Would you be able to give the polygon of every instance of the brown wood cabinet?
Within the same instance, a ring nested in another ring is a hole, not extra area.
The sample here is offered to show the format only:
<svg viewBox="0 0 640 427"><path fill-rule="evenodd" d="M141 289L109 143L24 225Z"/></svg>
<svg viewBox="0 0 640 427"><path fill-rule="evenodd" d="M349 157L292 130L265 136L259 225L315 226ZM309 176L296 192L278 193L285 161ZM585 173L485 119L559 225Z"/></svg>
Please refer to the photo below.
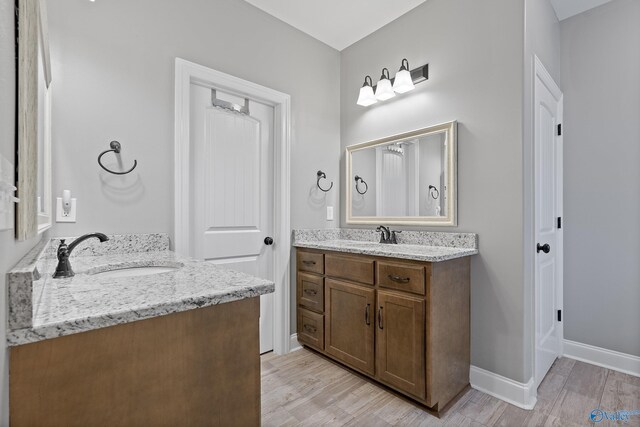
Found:
<svg viewBox="0 0 640 427"><path fill-rule="evenodd" d="M446 407L469 383L470 351L470 266L469 257L434 263L307 249L297 249L298 278L297 283L298 309L297 326L299 342L406 395L437 412Z"/></svg>

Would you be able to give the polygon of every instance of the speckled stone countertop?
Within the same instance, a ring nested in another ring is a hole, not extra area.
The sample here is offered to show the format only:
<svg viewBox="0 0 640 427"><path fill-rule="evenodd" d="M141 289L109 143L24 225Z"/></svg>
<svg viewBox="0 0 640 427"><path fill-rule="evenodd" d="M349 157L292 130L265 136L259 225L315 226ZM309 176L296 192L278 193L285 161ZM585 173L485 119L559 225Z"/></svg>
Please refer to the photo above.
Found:
<svg viewBox="0 0 640 427"><path fill-rule="evenodd" d="M373 230L361 229L328 229L326 230L294 230L294 246L298 247L376 256L432 262L438 262L478 254L478 239L475 233L457 233L404 231L397 235L398 244L379 244L379 234Z"/></svg>
<svg viewBox="0 0 640 427"><path fill-rule="evenodd" d="M254 297L275 291L273 282L185 257L168 250L168 238L164 235L136 235L124 236L110 236L111 253L108 245L102 246L98 243L83 242L69 259L76 274L72 278L52 279L57 262L52 250L60 242L56 239L38 245L8 274L10 315L7 345L14 346L193 309ZM100 276L100 272L117 269L148 266L172 267L176 270L141 276L119 277ZM21 285L31 291L32 298L29 302L28 291L18 292Z"/></svg>

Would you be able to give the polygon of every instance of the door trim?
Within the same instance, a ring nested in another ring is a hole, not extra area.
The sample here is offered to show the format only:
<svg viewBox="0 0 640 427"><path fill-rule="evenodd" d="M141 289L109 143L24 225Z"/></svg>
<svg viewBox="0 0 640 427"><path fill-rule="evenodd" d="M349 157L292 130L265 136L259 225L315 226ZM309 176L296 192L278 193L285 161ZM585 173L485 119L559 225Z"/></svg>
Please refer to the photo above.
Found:
<svg viewBox="0 0 640 427"><path fill-rule="evenodd" d="M188 254L190 245L189 220L191 182L189 177L190 163L189 125L190 111L190 85L194 83L242 95L274 107L274 240L274 280L275 284L274 301L274 350L276 354L287 354L290 349L290 280L289 268L291 240L290 211L290 140L291 106L290 95L175 57L175 82L174 139L175 143L174 178L174 235L176 252Z"/></svg>
<svg viewBox="0 0 640 427"><path fill-rule="evenodd" d="M564 261L563 250L563 235L565 223L563 212L563 130L562 135L556 135L556 196L557 216L562 217L562 227L557 230L557 245L556 292L557 310L563 310L562 321L558 323L559 356L563 356L563 344L564 338L563 326L565 318L563 307L563 265ZM534 66L532 106L531 117L533 130L532 139L534 157L536 147L535 110L538 103L535 89L538 78L543 83L553 96L557 103L558 109L558 123L563 123L563 94L537 55L533 55ZM532 377L534 381L534 386L538 382L536 376L536 344L535 329L537 321L537 311L535 305L535 298L537 290L536 267L536 253L532 244L531 248L525 248L525 253L531 253L533 269L533 283L531 296L533 303L533 321L529 327L533 338L532 359ZM536 204L535 199L536 171L534 166L532 176L534 189L531 216L533 225L535 223ZM535 229L534 225L533 230L532 242L536 242Z"/></svg>

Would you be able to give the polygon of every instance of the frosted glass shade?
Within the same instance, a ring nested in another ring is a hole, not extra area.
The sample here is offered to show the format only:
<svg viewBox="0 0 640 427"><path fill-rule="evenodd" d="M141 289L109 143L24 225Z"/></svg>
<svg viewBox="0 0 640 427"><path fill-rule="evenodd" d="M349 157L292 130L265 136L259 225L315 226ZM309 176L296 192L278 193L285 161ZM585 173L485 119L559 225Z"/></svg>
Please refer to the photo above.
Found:
<svg viewBox="0 0 640 427"><path fill-rule="evenodd" d="M388 78L384 78L379 81L378 80L375 96L378 100L382 101L387 100L395 96L395 94L390 81Z"/></svg>
<svg viewBox="0 0 640 427"><path fill-rule="evenodd" d="M394 82L393 86L393 90L397 93L404 93L414 89L415 88L414 84L412 80L410 70L402 69L396 73Z"/></svg>
<svg viewBox="0 0 640 427"><path fill-rule="evenodd" d="M363 106L369 106L377 102L376 95L375 97L373 89L370 85L366 85L361 87L358 99L356 104Z"/></svg>

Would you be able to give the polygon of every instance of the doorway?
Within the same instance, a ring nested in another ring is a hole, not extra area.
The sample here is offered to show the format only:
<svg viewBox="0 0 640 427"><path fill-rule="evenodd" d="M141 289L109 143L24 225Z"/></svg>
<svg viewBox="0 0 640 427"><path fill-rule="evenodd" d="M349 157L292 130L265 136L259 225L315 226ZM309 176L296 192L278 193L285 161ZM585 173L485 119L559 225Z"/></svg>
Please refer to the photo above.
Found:
<svg viewBox="0 0 640 427"><path fill-rule="evenodd" d="M275 293L261 297L261 352L273 350L280 355L289 352L290 331L289 308L289 263L290 241L289 201L289 147L290 99L288 95L181 59L176 57L175 105L175 251L181 253L275 281Z"/></svg>

